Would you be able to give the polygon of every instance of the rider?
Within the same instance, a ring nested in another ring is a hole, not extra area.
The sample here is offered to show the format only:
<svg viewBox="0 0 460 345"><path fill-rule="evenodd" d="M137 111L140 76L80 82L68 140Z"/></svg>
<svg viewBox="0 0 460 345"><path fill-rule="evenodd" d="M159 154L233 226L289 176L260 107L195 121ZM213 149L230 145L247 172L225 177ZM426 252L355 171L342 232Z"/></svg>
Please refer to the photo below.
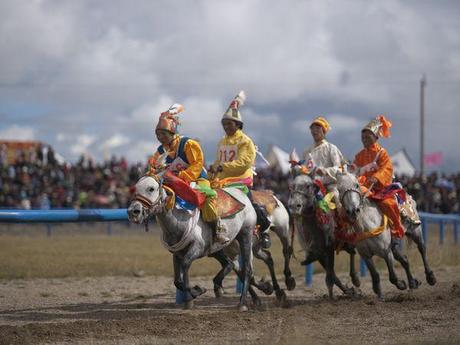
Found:
<svg viewBox="0 0 460 345"><path fill-rule="evenodd" d="M233 99L223 116L221 122L226 135L222 138L218 144L217 154L215 162L211 166L210 172L215 174L215 178L219 180L231 177L233 181L238 180L251 189L253 185L253 167L255 163L256 153L256 149L254 144L250 137L243 132L243 123L239 107L244 104L246 98L244 91L240 91L237 96ZM265 212L258 204L254 203L251 191L249 190L248 196L252 203L257 215L257 223L261 231L262 243L263 247L268 247L270 243L268 231L270 224Z"/></svg>
<svg viewBox="0 0 460 345"><path fill-rule="evenodd" d="M190 183L195 182L198 186L210 187L206 171L204 168L204 156L200 145L197 141L184 136L178 135L179 120L177 114L183 111L183 106L179 104L174 104L166 111L161 114L155 130L156 137L161 144L153 155L149 158L149 169L148 174L155 174L159 158L162 154L166 153L167 170L178 177L183 182L179 184L186 194L188 199L197 206L201 205L202 194L190 187ZM216 197L211 195L206 197L204 204L201 209L203 220L208 223L214 231L215 240L220 243L224 244L230 240L224 235L217 212ZM175 176L165 175L165 184L171 183Z"/></svg>
<svg viewBox="0 0 460 345"><path fill-rule="evenodd" d="M374 192L382 191L392 183L393 175L393 167L391 159L387 152L377 141L382 136L386 138L390 136L390 127L393 125L383 115L379 115L368 123L361 131L361 138L364 148L355 157L354 162L354 166L358 168L358 175L362 175L364 190L370 190ZM375 200L382 212L388 216L392 224L392 238L394 243L396 243L395 239L401 239L404 235L404 229L401 223L400 217L400 213L396 199L393 197L380 200Z"/></svg>
<svg viewBox="0 0 460 345"><path fill-rule="evenodd" d="M309 161L315 168L316 174L320 176L320 180L329 192L333 192L336 205L340 207L338 192L336 186L336 182L335 175L342 165L346 162L343 155L336 145L331 143L326 140L326 135L330 129L330 125L324 117L320 116L313 120L310 126L310 130L314 143L304 151L304 158L307 165Z"/></svg>

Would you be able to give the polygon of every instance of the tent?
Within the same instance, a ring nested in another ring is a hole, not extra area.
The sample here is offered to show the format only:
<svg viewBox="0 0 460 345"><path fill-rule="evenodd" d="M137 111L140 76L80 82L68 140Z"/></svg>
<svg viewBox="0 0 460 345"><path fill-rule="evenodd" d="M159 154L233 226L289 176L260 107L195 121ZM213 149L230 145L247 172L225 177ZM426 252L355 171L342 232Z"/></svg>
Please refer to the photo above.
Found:
<svg viewBox="0 0 460 345"><path fill-rule="evenodd" d="M404 175L411 177L414 176L415 172L415 168L410 159L405 149L402 149L391 156L391 159L393 164L394 174L399 176Z"/></svg>
<svg viewBox="0 0 460 345"><path fill-rule="evenodd" d="M268 153L266 158L272 168L278 169L284 174L286 174L290 172L289 154L277 146L276 145L272 145Z"/></svg>

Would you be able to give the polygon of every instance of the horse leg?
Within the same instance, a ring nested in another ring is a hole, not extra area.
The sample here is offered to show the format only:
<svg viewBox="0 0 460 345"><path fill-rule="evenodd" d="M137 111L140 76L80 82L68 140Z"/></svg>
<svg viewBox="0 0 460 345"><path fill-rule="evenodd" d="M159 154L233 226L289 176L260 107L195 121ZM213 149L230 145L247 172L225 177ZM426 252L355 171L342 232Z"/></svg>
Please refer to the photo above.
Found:
<svg viewBox="0 0 460 345"><path fill-rule="evenodd" d="M352 284L356 287L360 287L360 280L355 267L355 261L356 251L354 247L346 243L345 244L343 248L350 256L350 265L349 274L352 281Z"/></svg>
<svg viewBox="0 0 460 345"><path fill-rule="evenodd" d="M328 288L330 298L333 299L333 285L335 284L344 294L349 296L354 294L354 290L343 285L341 281L336 275L334 269L334 252L333 248L328 248L330 249L326 249L326 255L318 260L323 267L326 271L326 284ZM332 249L332 254L327 252Z"/></svg>
<svg viewBox="0 0 460 345"><path fill-rule="evenodd" d="M362 256L363 260L364 260L369 271L372 279L373 290L374 292L380 300L383 300L383 295L381 289L380 281L380 277L375 267L375 265L372 259L372 257L366 257Z"/></svg>
<svg viewBox="0 0 460 345"><path fill-rule="evenodd" d="M252 229L242 229L238 234L236 238L240 246L240 253L242 257L242 270L241 268L242 275L243 287L238 308L240 312L241 311L247 311L248 309L246 299L249 286L250 277L252 276ZM258 298L254 290L251 294L252 298Z"/></svg>
<svg viewBox="0 0 460 345"><path fill-rule="evenodd" d="M325 254L324 256L320 257L319 261L326 271L326 276L325 280L327 288L328 288L329 298L333 300L333 288L334 284L338 279L335 275L333 267L333 257L332 255L332 260L331 262L330 252L329 254L330 248L326 247Z"/></svg>
<svg viewBox="0 0 460 345"><path fill-rule="evenodd" d="M273 288L275 291L278 302L283 303L286 299L286 295L282 289L280 287L277 281L277 280L274 268L274 262L270 252L266 249L262 249L260 245L254 247L253 252L256 258L263 260L267 266L269 270L270 274L272 280Z"/></svg>
<svg viewBox="0 0 460 345"><path fill-rule="evenodd" d="M214 287L214 291L216 298L218 298L222 297L223 293L224 293L222 283L223 280L228 273L232 271L233 267L233 264L231 260L224 254L223 250L221 250L211 255L211 257L214 257L221 264L222 268L213 279Z"/></svg>
<svg viewBox="0 0 460 345"><path fill-rule="evenodd" d="M177 289L181 291L184 291L183 279L182 275L181 264L181 259L175 255L173 255L173 259L174 277L174 284Z"/></svg>
<svg viewBox="0 0 460 345"><path fill-rule="evenodd" d="M407 285L406 285L405 281L398 279L394 267L394 259L393 254L391 250L390 251L389 249L383 257L386 263L389 273L389 278L390 282L396 286L399 290L403 290L407 289Z"/></svg>
<svg viewBox="0 0 460 345"><path fill-rule="evenodd" d="M395 259L399 262L400 262L406 273L410 289L415 289L419 287L421 283L416 279L413 277L411 272L409 262L407 256L401 253L400 248L398 245L393 245L391 249Z"/></svg>
<svg viewBox="0 0 460 345"><path fill-rule="evenodd" d="M436 278L428 263L426 251L426 247L424 243L420 224L414 230L406 233L406 235L410 237L417 245L417 247L421 255L423 262L425 271L426 279L429 285L435 285L436 283Z"/></svg>
<svg viewBox="0 0 460 345"><path fill-rule="evenodd" d="M284 268L283 273L285 277L285 282L287 290L291 291L296 287L296 283L295 279L292 275L290 268L290 260L293 254L293 248L291 243L290 245L289 235L289 231L279 232L277 227L274 230L277 234L282 244L284 260Z"/></svg>

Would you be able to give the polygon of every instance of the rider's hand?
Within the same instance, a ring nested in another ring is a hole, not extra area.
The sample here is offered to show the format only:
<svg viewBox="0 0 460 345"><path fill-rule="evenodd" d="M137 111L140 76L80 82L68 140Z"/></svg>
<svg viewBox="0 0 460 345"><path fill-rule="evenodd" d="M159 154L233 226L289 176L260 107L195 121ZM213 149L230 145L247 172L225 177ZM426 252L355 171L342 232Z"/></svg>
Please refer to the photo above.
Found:
<svg viewBox="0 0 460 345"><path fill-rule="evenodd" d="M374 177L372 176L367 179L367 184L370 186L374 185L379 182L378 181L375 177Z"/></svg>

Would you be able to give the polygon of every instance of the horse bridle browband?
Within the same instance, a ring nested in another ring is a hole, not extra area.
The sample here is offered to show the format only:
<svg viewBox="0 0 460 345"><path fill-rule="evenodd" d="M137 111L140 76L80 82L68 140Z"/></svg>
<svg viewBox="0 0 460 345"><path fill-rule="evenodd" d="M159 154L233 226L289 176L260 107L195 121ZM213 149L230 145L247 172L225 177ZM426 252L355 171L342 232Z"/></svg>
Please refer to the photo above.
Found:
<svg viewBox="0 0 460 345"><path fill-rule="evenodd" d="M356 188L348 188L350 189L346 189L340 197L340 201L343 206L343 199L348 192L353 192L358 193L358 194L360 198L359 209L362 206L364 197L363 196L360 189Z"/></svg>

